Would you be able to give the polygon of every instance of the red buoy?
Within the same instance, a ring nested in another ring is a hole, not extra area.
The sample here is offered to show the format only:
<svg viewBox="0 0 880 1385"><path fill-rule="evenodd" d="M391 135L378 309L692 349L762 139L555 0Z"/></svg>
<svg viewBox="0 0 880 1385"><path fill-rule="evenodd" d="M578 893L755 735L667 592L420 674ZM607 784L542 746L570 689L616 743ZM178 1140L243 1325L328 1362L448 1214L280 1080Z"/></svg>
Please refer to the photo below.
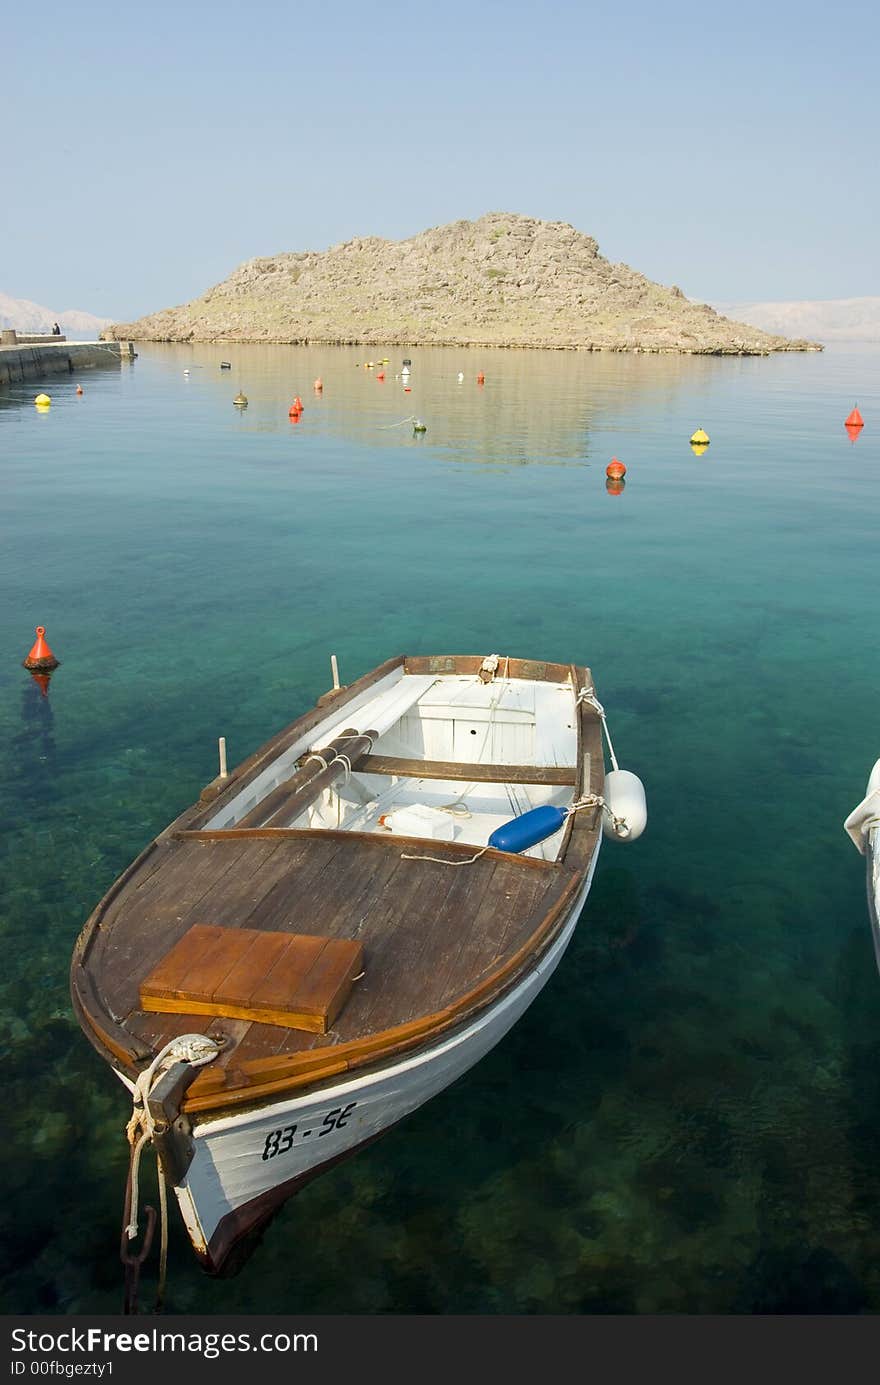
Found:
<svg viewBox="0 0 880 1385"><path fill-rule="evenodd" d="M313 385L313 389L318 393L323 390L323 383L320 377L315 379Z"/></svg>
<svg viewBox="0 0 880 1385"><path fill-rule="evenodd" d="M864 426L864 421L857 406L855 406L845 421L845 426L849 429L850 427L855 428L860 428Z"/></svg>
<svg viewBox="0 0 880 1385"><path fill-rule="evenodd" d="M385 381L385 371L381 371L376 373L376 379L381 381Z"/></svg>
<svg viewBox="0 0 880 1385"><path fill-rule="evenodd" d="M50 672L59 666L60 661L56 658L45 640L45 627L39 626L35 628L36 640L28 655L23 661L23 666L29 670L43 673Z"/></svg>
<svg viewBox="0 0 880 1385"><path fill-rule="evenodd" d="M606 469L606 477L613 479L618 480L625 476L627 467L614 456Z"/></svg>
<svg viewBox="0 0 880 1385"><path fill-rule="evenodd" d="M293 408L300 412L303 410L303 404L301 398L298 396L296 396L293 403Z"/></svg>
<svg viewBox="0 0 880 1385"><path fill-rule="evenodd" d="M483 372L477 373L476 382L481 385L485 383L485 376Z"/></svg>

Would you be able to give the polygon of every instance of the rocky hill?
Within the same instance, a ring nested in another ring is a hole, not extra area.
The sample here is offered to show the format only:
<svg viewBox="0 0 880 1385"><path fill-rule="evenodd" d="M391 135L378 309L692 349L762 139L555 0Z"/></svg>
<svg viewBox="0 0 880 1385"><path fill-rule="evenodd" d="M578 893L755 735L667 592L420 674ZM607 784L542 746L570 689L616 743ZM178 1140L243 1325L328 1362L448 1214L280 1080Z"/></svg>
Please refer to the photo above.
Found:
<svg viewBox="0 0 880 1385"><path fill-rule="evenodd" d="M249 261L194 302L112 327L105 335L132 340L390 345L472 345L726 354L767 354L774 351L822 349L804 340L794 341L721 317L710 306L689 302L679 288L658 285L624 264L613 264L600 255L596 240L561 222L547 222L513 214L491 213L475 221L458 221L397 242L374 237L357 238L322 252L293 252Z"/></svg>

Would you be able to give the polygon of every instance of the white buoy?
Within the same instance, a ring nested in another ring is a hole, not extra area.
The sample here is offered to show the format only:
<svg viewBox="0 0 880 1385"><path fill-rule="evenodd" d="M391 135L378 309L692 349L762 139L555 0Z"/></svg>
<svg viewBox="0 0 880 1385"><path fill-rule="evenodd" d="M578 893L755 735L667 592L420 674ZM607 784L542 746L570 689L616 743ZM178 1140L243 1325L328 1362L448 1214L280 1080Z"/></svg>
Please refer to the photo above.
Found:
<svg viewBox="0 0 880 1385"><path fill-rule="evenodd" d="M606 835L620 841L635 841L643 832L647 822L647 811L645 790L641 780L632 772L616 768L606 773L603 794L607 811L604 815L603 829Z"/></svg>
<svg viewBox="0 0 880 1385"><path fill-rule="evenodd" d="M339 690L340 686L340 683L337 658L335 654L331 654L331 666L334 690Z"/></svg>
<svg viewBox="0 0 880 1385"><path fill-rule="evenodd" d="M464 374L463 372L459 372L457 378L459 383L460 383L464 381Z"/></svg>
<svg viewBox="0 0 880 1385"><path fill-rule="evenodd" d="M228 775L227 767L226 744L225 737L220 737L218 742L219 754L220 779L225 779Z"/></svg>

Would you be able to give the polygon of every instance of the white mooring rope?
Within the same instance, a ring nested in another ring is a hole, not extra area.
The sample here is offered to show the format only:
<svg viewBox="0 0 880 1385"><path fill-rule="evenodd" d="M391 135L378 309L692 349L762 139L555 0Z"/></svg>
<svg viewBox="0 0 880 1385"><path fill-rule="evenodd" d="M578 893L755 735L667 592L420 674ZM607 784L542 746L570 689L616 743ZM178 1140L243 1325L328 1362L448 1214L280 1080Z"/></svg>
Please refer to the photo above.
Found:
<svg viewBox="0 0 880 1385"><path fill-rule="evenodd" d="M602 727L606 739L613 768L616 772L619 768L608 729L604 708L595 695L594 687L590 685L582 688L577 695L576 705L586 703L594 708L600 717Z"/></svg>
<svg viewBox="0 0 880 1385"><path fill-rule="evenodd" d="M130 1164L131 1186L129 1220L125 1230L129 1241L138 1235L139 1165L144 1146L153 1141L156 1122L149 1109L149 1096L158 1079L176 1062L189 1062L194 1068L213 1061L221 1051L219 1044L205 1035L186 1034L171 1041L162 1048L149 1066L137 1078L133 1091L133 1106L132 1115L126 1127L126 1136L131 1147ZM167 1193L164 1176L160 1165L158 1172L161 1224L159 1287L159 1298L163 1292L167 1257Z"/></svg>

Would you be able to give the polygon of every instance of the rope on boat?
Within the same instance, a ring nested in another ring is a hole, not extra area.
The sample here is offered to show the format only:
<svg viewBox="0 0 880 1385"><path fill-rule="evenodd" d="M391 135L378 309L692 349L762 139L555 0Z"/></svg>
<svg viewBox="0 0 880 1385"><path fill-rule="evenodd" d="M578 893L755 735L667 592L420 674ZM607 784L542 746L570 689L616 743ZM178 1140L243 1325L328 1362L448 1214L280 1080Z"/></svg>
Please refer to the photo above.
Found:
<svg viewBox="0 0 880 1385"><path fill-rule="evenodd" d="M424 855L414 855L405 853L401 853L401 859L421 861L426 861L455 867L468 865L473 863L490 849L487 845L473 856L464 860L456 861L451 861L447 859Z"/></svg>
<svg viewBox="0 0 880 1385"><path fill-rule="evenodd" d="M604 708L596 696L593 685L589 685L582 688L577 694L576 705L586 703L594 708L600 717L602 727L607 742L613 769L618 770L619 766L616 758L608 729Z"/></svg>
<svg viewBox="0 0 880 1385"><path fill-rule="evenodd" d="M149 1098L153 1088L166 1071L176 1063L186 1062L196 1067L212 1062L221 1051L219 1044L205 1035L186 1034L171 1041L163 1047L150 1064L138 1077L134 1085L132 1115L126 1127L126 1136L131 1150L120 1251L120 1256L126 1268L125 1313L136 1313L136 1297L140 1268L151 1247L156 1218L155 1210L151 1206L144 1207L147 1220L143 1244L139 1253L133 1254L127 1247L138 1233L139 1170L141 1156L145 1145L153 1143L156 1121L149 1109ZM168 1241L167 1190L163 1171L157 1159L157 1170L160 1206L160 1259L156 1309L161 1306L165 1285Z"/></svg>
<svg viewBox="0 0 880 1385"><path fill-rule="evenodd" d="M123 1313L127 1315L137 1313L137 1298L141 1266L149 1253L152 1243L156 1219L155 1209L151 1206L145 1207L146 1224L143 1243L138 1253L132 1253L128 1246L126 1221L129 1211L132 1187L131 1170L129 1170L125 1194L125 1208L120 1243L120 1258L124 1266L124 1290Z"/></svg>
<svg viewBox="0 0 880 1385"><path fill-rule="evenodd" d="M621 837L627 837L630 833L631 829L625 818L615 816L602 796L594 794L588 794L570 805L566 812L568 816L584 808L600 809L612 823L615 833Z"/></svg>

